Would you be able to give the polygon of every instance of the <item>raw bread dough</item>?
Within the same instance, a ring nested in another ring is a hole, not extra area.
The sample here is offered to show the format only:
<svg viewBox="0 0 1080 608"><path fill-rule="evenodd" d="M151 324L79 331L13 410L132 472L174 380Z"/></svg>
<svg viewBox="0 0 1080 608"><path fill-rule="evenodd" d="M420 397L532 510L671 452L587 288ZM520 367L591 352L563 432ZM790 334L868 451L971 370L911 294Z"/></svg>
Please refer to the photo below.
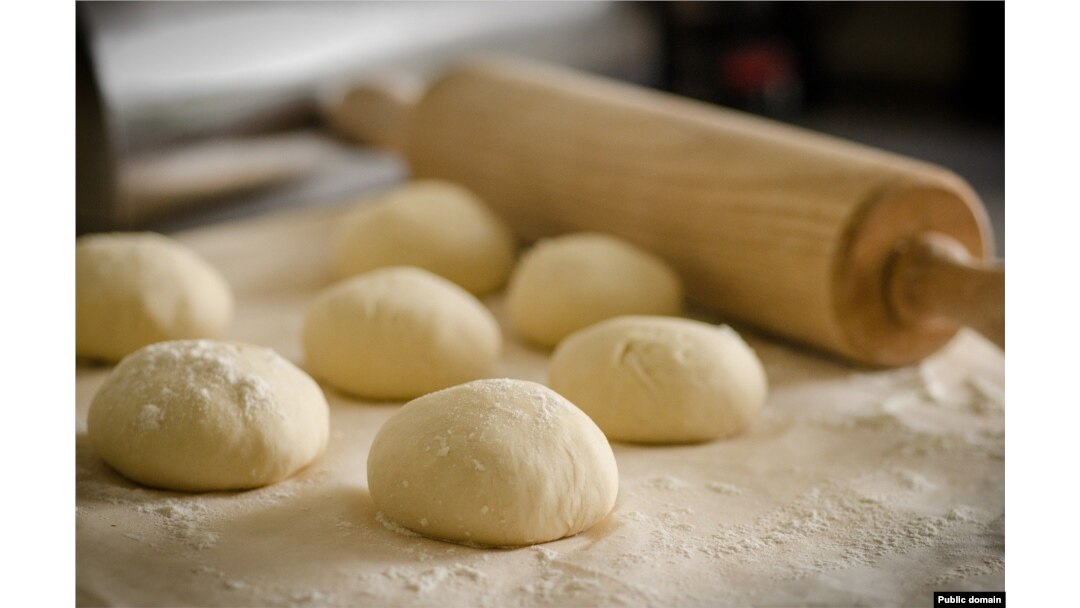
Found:
<svg viewBox="0 0 1080 608"><path fill-rule="evenodd" d="M363 204L345 219L335 254L335 261L339 275L345 277L388 266L409 265L423 268L450 280L473 293L480 294L495 290L504 284L513 266L516 247L512 232L473 193L455 184L433 180L420 180L392 191L373 203Z"/></svg>
<svg viewBox="0 0 1080 608"><path fill-rule="evenodd" d="M215 338L224 334L232 317L233 298L228 284L218 271L190 250L166 237L151 233L112 233L80 237L76 244L76 354L81 357L116 361L141 347L155 342L187 338Z"/></svg>
<svg viewBox="0 0 1080 608"><path fill-rule="evenodd" d="M498 360L501 350L501 333L495 318L476 298L450 281L416 267L391 267L370 272L332 286L319 295L308 311L303 328L303 344L309 366L313 373L348 393L375 399L407 399L486 375Z"/></svg>
<svg viewBox="0 0 1080 608"><path fill-rule="evenodd" d="M682 308L682 287L677 274L661 259L638 247L615 237L598 233L579 233L542 241L525 255L511 276L507 297L507 311L510 320L521 336L540 345L553 346L569 334L604 319L627 314L677 315Z"/></svg>
<svg viewBox="0 0 1080 608"><path fill-rule="evenodd" d="M944 578L969 581L968 590L1004 589L1005 365L1002 350L964 329L953 342L917 367L865 370L760 336L743 334L765 364L769 379L769 399L750 428L736 439L673 447L611 444L617 457L620 489L616 507L606 519L579 535L523 550L492 552L403 534L388 518L377 518L364 471L373 437L400 406L365 407L327 390L334 435L325 454L298 475L263 489L233 494L182 495L133 489L113 475L85 441L86 407L104 378L101 369L78 365L75 372L75 533L76 605L159 606L421 606L511 608L582 606L742 606L922 604ZM311 245L332 234L341 214L313 208L185 233L184 237L234 284L238 314L229 333L274 347L293 362L302 359L297 335L313 282L280 276L282 267L298 276L319 276L326 263L325 251ZM545 383L548 358L511 340L495 373ZM8 504L40 498L9 490ZM42 456L23 452L25 469Z"/></svg>
<svg viewBox="0 0 1080 608"><path fill-rule="evenodd" d="M754 352L733 329L692 320L660 317L629 316L608 320L573 334L558 346L549 364L549 382L552 388L582 408L612 440L647 443L672 443L695 442L730 436L744 430L765 402L767 381L763 366Z"/></svg>
<svg viewBox="0 0 1080 608"><path fill-rule="evenodd" d="M88 410L87 431L96 452L118 472L139 483L160 488L188 491L234 490L258 487L282 480L314 460L325 448L328 437L329 408L320 388L307 374L266 347L201 340L161 342L142 348L121 361L95 395Z"/></svg>
<svg viewBox="0 0 1080 608"><path fill-rule="evenodd" d="M411 401L382 425L370 449L367 467L369 488L374 503L390 520L421 534L450 541L493 546L518 546L552 541L584 531L603 519L613 508L618 490L618 469L610 445L598 427L577 407L545 386L524 380L486 379L452 387Z"/></svg>

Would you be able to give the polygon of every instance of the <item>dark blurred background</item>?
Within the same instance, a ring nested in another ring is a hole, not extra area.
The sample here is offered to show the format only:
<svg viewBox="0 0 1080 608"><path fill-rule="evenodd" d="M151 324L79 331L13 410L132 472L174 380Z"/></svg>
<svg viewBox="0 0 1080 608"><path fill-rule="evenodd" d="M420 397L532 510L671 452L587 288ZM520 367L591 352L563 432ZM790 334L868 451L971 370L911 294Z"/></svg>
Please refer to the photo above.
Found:
<svg viewBox="0 0 1080 608"><path fill-rule="evenodd" d="M457 58L480 52L506 52L559 63L775 118L940 164L956 171L974 186L991 212L999 255L1004 255L1004 2L526 2L504 3L442 2L105 3L79 3L77 37L77 230L146 229L168 231L290 207L334 204L404 178L406 169L396 156L353 144L335 134L320 117L320 101L347 84L402 75L428 80Z"/></svg>

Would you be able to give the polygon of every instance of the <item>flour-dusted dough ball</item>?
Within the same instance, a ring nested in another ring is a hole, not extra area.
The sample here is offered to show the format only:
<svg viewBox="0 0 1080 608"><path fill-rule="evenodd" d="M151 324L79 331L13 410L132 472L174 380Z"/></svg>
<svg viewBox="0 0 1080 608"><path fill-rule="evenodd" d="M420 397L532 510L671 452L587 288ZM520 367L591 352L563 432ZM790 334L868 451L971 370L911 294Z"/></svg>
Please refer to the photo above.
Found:
<svg viewBox="0 0 1080 608"><path fill-rule="evenodd" d="M328 406L318 385L305 373L266 347L201 340L160 342L141 349L123 359L94 396L89 409L87 427L92 446L107 463L123 475L145 485L181 491L241 490L275 483L301 469L323 452L328 440Z"/></svg>
<svg viewBox="0 0 1080 608"><path fill-rule="evenodd" d="M335 255L338 274L345 277L388 266L408 265L423 268L441 276L476 294L491 292L504 284L513 266L516 247L511 231L471 192L455 184L433 180L420 180L390 192L375 202L362 205L344 220Z"/></svg>
<svg viewBox="0 0 1080 608"><path fill-rule="evenodd" d="M491 379L475 381L423 396L406 404L381 427L371 447L367 465L369 491L378 509L396 523L424 535L450 541L493 546L516 546L547 542L582 532L603 519L613 508L618 490L618 470L610 445L598 427L577 407L545 386L521 380Z"/></svg>
<svg viewBox="0 0 1080 608"><path fill-rule="evenodd" d="M217 270L185 247L166 237L151 233L112 233L80 237L76 243L76 355L89 358L116 361L148 344L161 341L190 338L215 338L224 334L232 317L233 299L229 286Z"/></svg>
<svg viewBox="0 0 1080 608"><path fill-rule="evenodd" d="M502 345L501 332L493 316L475 297L456 285L427 271L412 267L392 267L374 271L344 281L322 292L309 309L303 327L303 343L309 367L315 375L352 395L377 399L405 399L485 376L498 360Z"/></svg>
<svg viewBox="0 0 1080 608"><path fill-rule="evenodd" d="M638 316L629 316L609 320L575 333L560 344L553 354L549 367L549 385L584 410L612 440L646 443L672 443L695 442L730 436L743 431L764 404L767 391L767 381L763 366L752 349L730 328L686 319Z"/></svg>
<svg viewBox="0 0 1080 608"><path fill-rule="evenodd" d="M511 322L521 336L540 345L553 346L573 332L608 318L631 314L677 315L682 308L682 288L678 276L663 260L638 247L613 236L597 233L579 233L541 241L525 255L511 276L507 299L507 311Z"/></svg>

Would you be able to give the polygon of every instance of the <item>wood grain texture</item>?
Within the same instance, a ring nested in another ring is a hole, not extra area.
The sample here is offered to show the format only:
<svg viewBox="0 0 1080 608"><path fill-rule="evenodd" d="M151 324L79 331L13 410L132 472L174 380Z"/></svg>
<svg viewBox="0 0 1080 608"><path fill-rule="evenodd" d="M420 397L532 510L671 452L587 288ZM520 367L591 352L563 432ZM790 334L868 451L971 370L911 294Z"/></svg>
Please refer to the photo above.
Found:
<svg viewBox="0 0 1080 608"><path fill-rule="evenodd" d="M745 114L565 70L525 62L488 59L461 65L434 83L410 115L405 152L414 176L450 179L475 190L526 240L579 230L600 230L619 235L664 256L681 274L692 300L719 314L871 364L898 365L921 359L948 341L956 329L906 324L897 319L883 286L885 267L896 244L929 229L953 236L976 258L990 251L986 215L972 189L954 174L935 166Z"/></svg>
<svg viewBox="0 0 1080 608"><path fill-rule="evenodd" d="M887 280L890 298L901 320L907 323L931 326L954 326L959 318L1004 349L1005 340L1005 318L1004 265L972 258L956 240L943 234L928 232L903 244L896 249Z"/></svg>

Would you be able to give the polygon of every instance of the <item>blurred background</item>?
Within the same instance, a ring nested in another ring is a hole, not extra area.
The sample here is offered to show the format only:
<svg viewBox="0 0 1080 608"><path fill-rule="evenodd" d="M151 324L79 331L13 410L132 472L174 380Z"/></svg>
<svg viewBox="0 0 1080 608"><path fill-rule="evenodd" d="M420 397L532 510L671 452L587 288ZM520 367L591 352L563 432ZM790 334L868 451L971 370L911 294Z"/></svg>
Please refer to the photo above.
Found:
<svg viewBox="0 0 1080 608"><path fill-rule="evenodd" d="M408 171L398 156L353 142L326 120L327 101L350 84L406 78L423 82L457 59L482 52L510 53L558 63L782 120L946 166L968 179L987 205L995 228L998 255L1004 255L1004 2L237 2L81 2L77 10L77 232L148 229L166 232L294 207L338 204L403 179Z"/></svg>

